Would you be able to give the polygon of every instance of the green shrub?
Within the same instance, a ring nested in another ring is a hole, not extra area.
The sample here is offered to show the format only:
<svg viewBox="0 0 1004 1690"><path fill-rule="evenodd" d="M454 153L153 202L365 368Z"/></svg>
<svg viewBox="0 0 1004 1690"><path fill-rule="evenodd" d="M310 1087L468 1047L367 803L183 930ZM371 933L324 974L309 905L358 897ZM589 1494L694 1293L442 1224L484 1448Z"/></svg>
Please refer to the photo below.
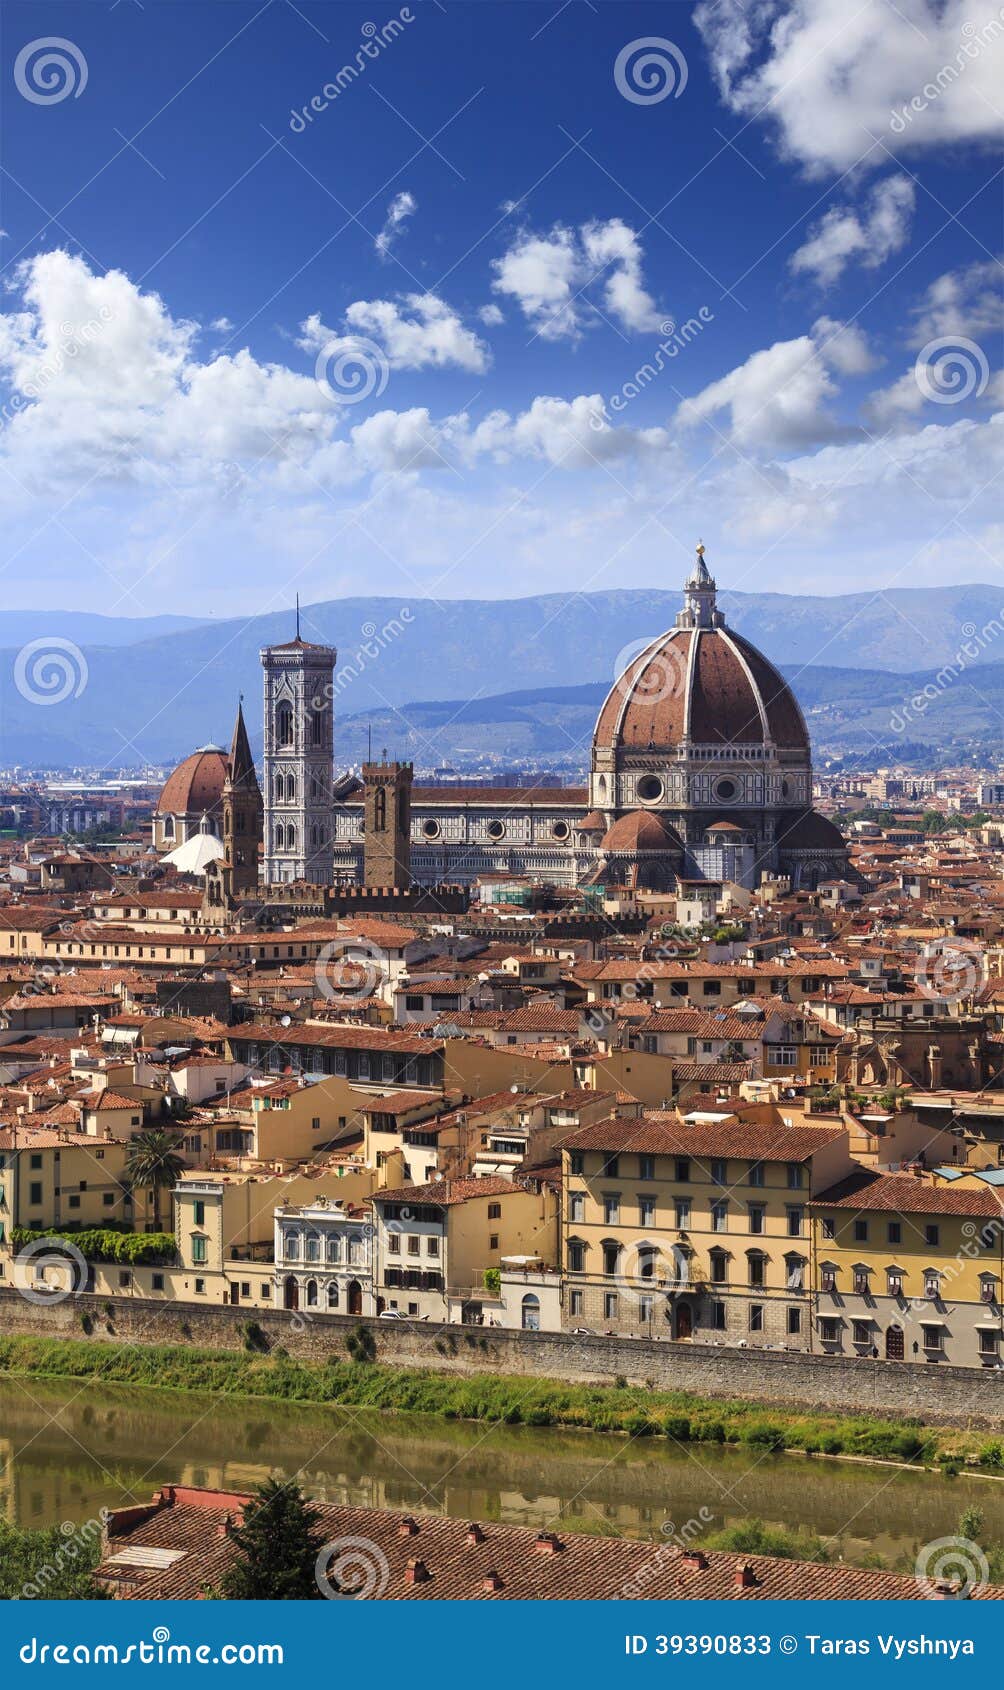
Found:
<svg viewBox="0 0 1004 1690"><path fill-rule="evenodd" d="M692 1434L690 1421L686 1416L675 1414L669 1414L663 1422L663 1430L666 1436L676 1441L683 1443L691 1440Z"/></svg>

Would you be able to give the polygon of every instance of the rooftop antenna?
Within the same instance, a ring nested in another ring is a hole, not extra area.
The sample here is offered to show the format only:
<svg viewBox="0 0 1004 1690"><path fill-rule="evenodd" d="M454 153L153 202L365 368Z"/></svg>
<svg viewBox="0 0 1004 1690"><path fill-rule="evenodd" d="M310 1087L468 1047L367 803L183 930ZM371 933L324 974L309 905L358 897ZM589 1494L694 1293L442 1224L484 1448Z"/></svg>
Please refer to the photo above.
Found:
<svg viewBox="0 0 1004 1690"><path fill-rule="evenodd" d="M367 760L372 763L372 725L370 722L367 729L368 739L368 749Z"/></svg>
<svg viewBox="0 0 1004 1690"><path fill-rule="evenodd" d="M300 618L299 595L297 591L296 596L296 638L299 642L300 636Z"/></svg>

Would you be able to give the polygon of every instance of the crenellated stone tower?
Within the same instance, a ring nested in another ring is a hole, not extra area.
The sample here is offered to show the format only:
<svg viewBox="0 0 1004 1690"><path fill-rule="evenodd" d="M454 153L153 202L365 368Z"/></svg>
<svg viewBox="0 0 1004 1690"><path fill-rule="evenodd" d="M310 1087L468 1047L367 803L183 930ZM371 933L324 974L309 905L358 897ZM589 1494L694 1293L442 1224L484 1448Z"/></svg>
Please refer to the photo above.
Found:
<svg viewBox="0 0 1004 1690"><path fill-rule="evenodd" d="M364 862L363 883L370 887L406 889L411 885L411 796L413 769L412 764L384 761L364 763L362 771L364 787Z"/></svg>

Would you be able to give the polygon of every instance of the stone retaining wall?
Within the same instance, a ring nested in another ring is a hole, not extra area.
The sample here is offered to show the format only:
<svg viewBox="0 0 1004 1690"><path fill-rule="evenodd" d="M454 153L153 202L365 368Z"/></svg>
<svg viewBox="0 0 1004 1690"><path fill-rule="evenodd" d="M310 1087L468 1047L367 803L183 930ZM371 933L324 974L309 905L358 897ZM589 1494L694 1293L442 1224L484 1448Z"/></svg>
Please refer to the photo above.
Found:
<svg viewBox="0 0 1004 1690"><path fill-rule="evenodd" d="M898 1363L769 1351L727 1349L708 1345L453 1326L275 1310L250 1312L238 1307L180 1305L127 1296L107 1298L82 1294L46 1308L29 1302L11 1288L0 1288L0 1332L44 1337L242 1350L250 1320L272 1344L282 1344L293 1358L306 1360L345 1359L347 1335L363 1325L372 1333L375 1359L384 1364L462 1372L493 1372L584 1383L610 1383L617 1377L658 1389L688 1390L708 1397L748 1399L780 1406L918 1417L932 1424L1004 1428L1004 1373L932 1364Z"/></svg>

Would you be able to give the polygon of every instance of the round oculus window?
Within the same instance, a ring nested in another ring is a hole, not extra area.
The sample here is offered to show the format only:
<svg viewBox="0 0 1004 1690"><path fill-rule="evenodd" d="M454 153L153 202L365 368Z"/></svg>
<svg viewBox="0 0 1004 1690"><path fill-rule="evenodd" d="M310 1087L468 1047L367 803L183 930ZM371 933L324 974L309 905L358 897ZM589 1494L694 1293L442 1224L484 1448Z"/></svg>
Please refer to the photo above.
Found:
<svg viewBox="0 0 1004 1690"><path fill-rule="evenodd" d="M505 824L499 820L492 820L488 825L487 831L490 838L494 840L499 840L503 838L505 833Z"/></svg>
<svg viewBox="0 0 1004 1690"><path fill-rule="evenodd" d="M637 795L642 802L651 803L657 802L662 798L664 790L662 781L656 775L643 775L637 782Z"/></svg>
<svg viewBox="0 0 1004 1690"><path fill-rule="evenodd" d="M735 781L728 777L720 778L715 784L714 791L716 799L727 802L735 798L737 793L737 786Z"/></svg>
<svg viewBox="0 0 1004 1690"><path fill-rule="evenodd" d="M554 839L560 842L567 840L570 834L569 823L559 820L554 823L552 830L552 835Z"/></svg>
<svg viewBox="0 0 1004 1690"><path fill-rule="evenodd" d="M440 825L435 819L428 819L422 823L422 831L424 838L431 840L439 839L441 831Z"/></svg>

